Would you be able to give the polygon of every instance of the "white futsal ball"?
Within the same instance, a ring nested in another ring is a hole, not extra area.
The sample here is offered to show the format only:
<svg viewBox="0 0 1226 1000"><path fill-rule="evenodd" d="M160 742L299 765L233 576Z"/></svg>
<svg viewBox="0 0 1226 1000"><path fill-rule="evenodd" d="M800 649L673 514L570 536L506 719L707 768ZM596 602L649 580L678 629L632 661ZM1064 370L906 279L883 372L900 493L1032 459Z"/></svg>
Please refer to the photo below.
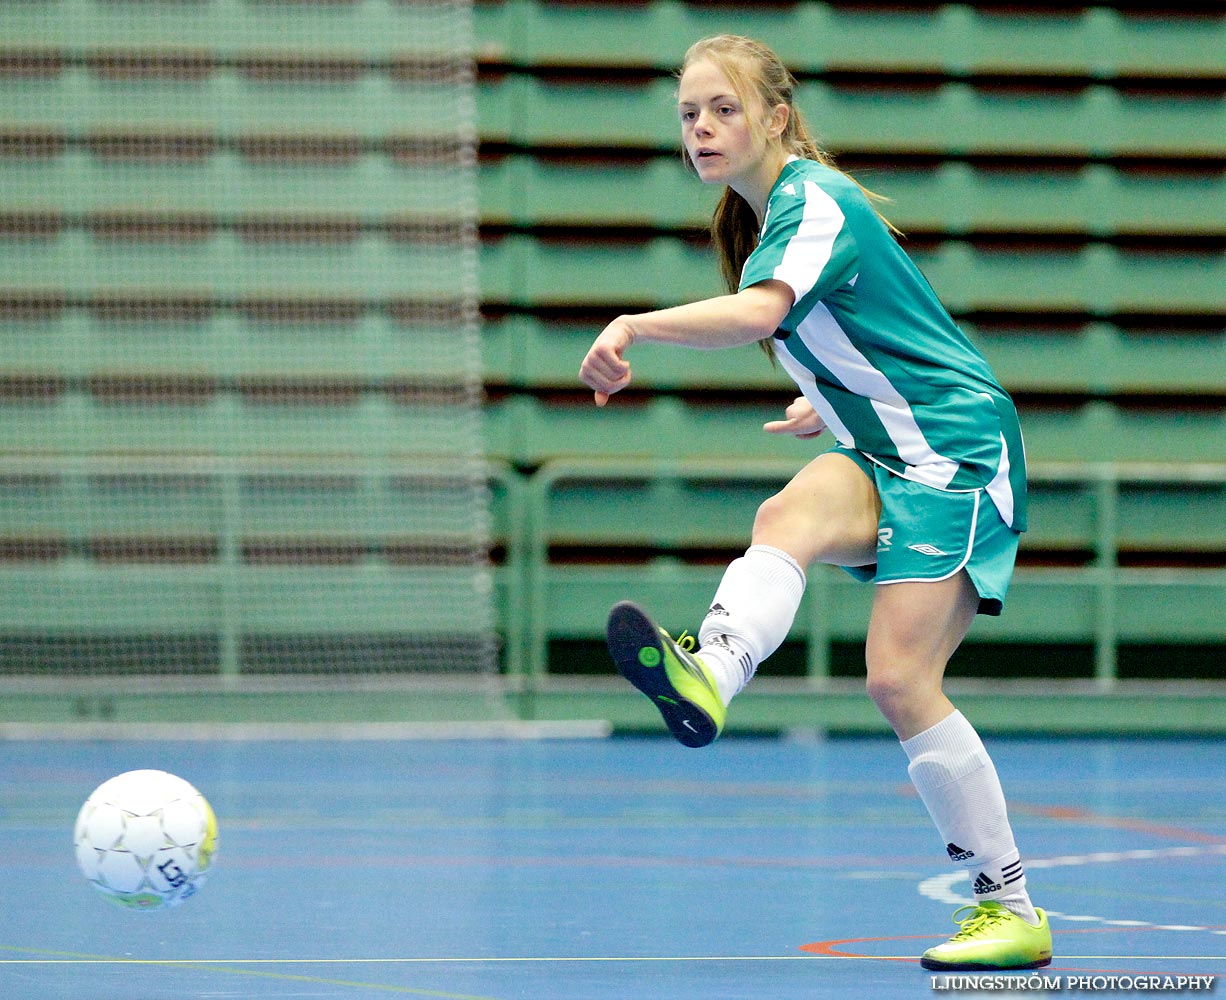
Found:
<svg viewBox="0 0 1226 1000"><path fill-rule="evenodd" d="M161 770L134 770L115 776L98 787L83 804L76 822L74 836L77 862L83 874L104 896L119 905L134 909L149 910L175 906L196 893L204 882L218 845L216 819L208 801L187 781Z"/></svg>

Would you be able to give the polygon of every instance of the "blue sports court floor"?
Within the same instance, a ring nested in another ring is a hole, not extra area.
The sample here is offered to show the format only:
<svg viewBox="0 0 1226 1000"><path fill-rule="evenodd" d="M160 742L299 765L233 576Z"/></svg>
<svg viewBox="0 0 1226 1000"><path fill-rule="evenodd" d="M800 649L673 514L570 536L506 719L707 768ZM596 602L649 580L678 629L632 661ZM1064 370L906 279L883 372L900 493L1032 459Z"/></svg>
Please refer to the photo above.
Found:
<svg viewBox="0 0 1226 1000"><path fill-rule="evenodd" d="M704 751L688 751L663 738L556 741L0 743L0 996L8 1000L430 997L457 1000L802 1000L942 996L915 960L920 950L952 933L951 911L970 896L965 877L945 861L935 833L908 783L901 749L886 739L775 740L730 737ZM1226 743L1120 740L989 740L1008 793L1035 900L1051 910L1057 956L1047 975L1226 975ZM200 895L172 911L133 914L108 905L76 874L70 831L81 800L107 776L136 767L159 767L187 777L213 801L222 840L214 874Z"/></svg>

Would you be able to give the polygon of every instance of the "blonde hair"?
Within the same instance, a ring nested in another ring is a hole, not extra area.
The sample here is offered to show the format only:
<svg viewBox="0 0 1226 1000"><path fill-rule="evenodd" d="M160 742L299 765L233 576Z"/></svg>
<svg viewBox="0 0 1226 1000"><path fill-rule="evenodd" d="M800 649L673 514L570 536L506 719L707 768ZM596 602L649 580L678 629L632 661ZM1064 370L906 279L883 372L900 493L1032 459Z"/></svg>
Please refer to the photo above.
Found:
<svg viewBox="0 0 1226 1000"><path fill-rule="evenodd" d="M766 134L766 120L771 110L779 105L786 105L789 112L785 128L780 138L785 153L814 161L835 169L833 158L819 147L794 101L796 81L773 50L761 43L742 36L724 34L700 40L688 49L678 76L695 63L705 60L714 63L729 81L748 111L749 127L760 137ZM711 236L724 282L730 292L737 291L745 262L757 245L759 223L751 206L731 188L726 188L715 210L711 225ZM851 178L873 203L889 200L870 191ZM683 156L689 170L695 168L683 148Z"/></svg>

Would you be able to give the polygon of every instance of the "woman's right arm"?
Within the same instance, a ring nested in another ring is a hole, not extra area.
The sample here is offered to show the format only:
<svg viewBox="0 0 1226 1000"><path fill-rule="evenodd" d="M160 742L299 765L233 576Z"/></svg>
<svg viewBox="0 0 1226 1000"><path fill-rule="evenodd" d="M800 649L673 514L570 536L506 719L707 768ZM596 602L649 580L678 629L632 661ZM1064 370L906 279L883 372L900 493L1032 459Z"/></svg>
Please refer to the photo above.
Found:
<svg viewBox="0 0 1226 1000"><path fill-rule="evenodd" d="M596 405L604 406L610 395L630 385L632 372L623 354L636 342L672 344L702 349L717 349L754 343L773 335L792 307L794 293L781 281L767 280L732 294L647 313L621 316L609 324L595 340L580 368L580 379L595 391Z"/></svg>

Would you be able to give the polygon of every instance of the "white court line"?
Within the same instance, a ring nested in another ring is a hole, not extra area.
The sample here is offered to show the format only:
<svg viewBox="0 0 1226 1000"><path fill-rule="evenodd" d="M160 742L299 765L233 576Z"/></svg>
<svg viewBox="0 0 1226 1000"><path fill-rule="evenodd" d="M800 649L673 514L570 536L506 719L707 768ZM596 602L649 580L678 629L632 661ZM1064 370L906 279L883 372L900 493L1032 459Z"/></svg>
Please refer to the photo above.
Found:
<svg viewBox="0 0 1226 1000"><path fill-rule="evenodd" d="M356 741L402 741L603 739L611 736L612 726L604 720L517 720L508 719L449 722L277 723L131 723L115 722L29 723L0 723L0 740L123 741L300 741L317 740L337 742Z"/></svg>
<svg viewBox="0 0 1226 1000"><path fill-rule="evenodd" d="M118 958L48 958L16 959L0 958L0 966L95 966L110 965L163 967L260 966L292 967L296 966L433 965L538 964L694 963L755 963L832 960L841 961L887 958L892 956L819 955L802 953L793 955L757 956L602 956L554 957L511 956L495 957L443 957L316 959L140 959ZM901 959L915 956L893 956Z"/></svg>
<svg viewBox="0 0 1226 1000"><path fill-rule="evenodd" d="M1226 845L1216 844L1208 846L1182 846L1170 848L1105 852L1032 859L1026 861L1025 868L1040 869L1169 857L1183 858L1226 854ZM1099 923L1110 926L1146 928L1176 932L1207 932L1218 935L1226 935L1226 930L1197 925L1156 924L1150 921L1114 919L1096 915L1068 914L1045 908L1047 916L1072 922ZM955 893L954 886L961 882L969 882L970 874L966 869L930 877L922 881L917 888L920 894L929 899L948 905L974 905L975 901ZM1141 959L1147 956L1129 956Z"/></svg>
<svg viewBox="0 0 1226 1000"><path fill-rule="evenodd" d="M835 955L811 954L758 956L671 956L439 957L359 958L312 959L308 958L264 959L171 959L81 958L0 959L0 965L104 965L183 966L235 965L254 966L298 966L463 964L650 963L709 963L852 960L914 959L914 955ZM1059 960L1126 961L1226 961L1226 955L1130 955L1061 955Z"/></svg>

